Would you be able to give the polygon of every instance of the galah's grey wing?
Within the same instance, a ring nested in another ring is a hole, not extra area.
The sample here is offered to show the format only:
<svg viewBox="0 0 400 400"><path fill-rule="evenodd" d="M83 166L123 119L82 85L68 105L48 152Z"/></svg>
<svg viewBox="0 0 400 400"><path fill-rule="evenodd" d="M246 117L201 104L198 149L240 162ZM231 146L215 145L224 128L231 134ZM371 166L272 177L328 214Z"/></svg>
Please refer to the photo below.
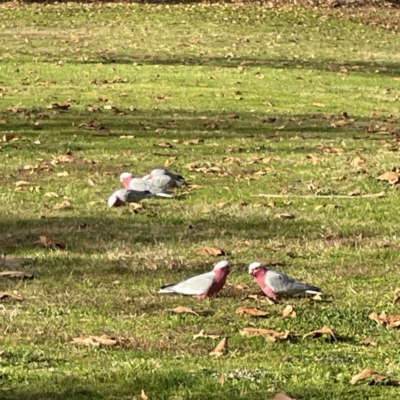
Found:
<svg viewBox="0 0 400 400"><path fill-rule="evenodd" d="M208 291L214 282L215 274L213 271L207 273L196 276L188 279L177 284L161 288L158 293L171 293L173 292L186 295L199 295L203 294Z"/></svg>
<svg viewBox="0 0 400 400"><path fill-rule="evenodd" d="M310 291L314 291L321 292L321 290L315 286L311 286L285 274L272 270L268 270L266 276L265 281L275 293L280 294L293 294L310 290Z"/></svg>
<svg viewBox="0 0 400 400"><path fill-rule="evenodd" d="M168 187L173 184L173 182L172 178L166 175L162 175L158 176L155 176L150 179L145 182L147 182L154 187L165 189Z"/></svg>
<svg viewBox="0 0 400 400"><path fill-rule="evenodd" d="M149 190L149 186L147 182L137 178L133 178L129 183L129 189L137 191L141 191L143 192L147 190Z"/></svg>
<svg viewBox="0 0 400 400"><path fill-rule="evenodd" d="M143 191L131 190L127 190L125 195L125 199L124 201L128 203L134 202L138 203L145 198L155 197L154 196L149 190Z"/></svg>

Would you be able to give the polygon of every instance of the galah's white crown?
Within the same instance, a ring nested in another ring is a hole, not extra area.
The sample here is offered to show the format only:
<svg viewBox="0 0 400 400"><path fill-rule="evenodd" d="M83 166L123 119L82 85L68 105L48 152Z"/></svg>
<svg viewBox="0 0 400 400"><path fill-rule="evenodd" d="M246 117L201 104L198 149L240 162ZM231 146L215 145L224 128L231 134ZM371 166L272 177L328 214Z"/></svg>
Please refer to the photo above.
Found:
<svg viewBox="0 0 400 400"><path fill-rule="evenodd" d="M258 262L254 262L249 265L248 270L249 274L252 274L253 271L259 268L264 267L262 263Z"/></svg>
<svg viewBox="0 0 400 400"><path fill-rule="evenodd" d="M125 179L133 177L133 175L132 174L128 172L125 172L121 174L120 177L120 182L123 182Z"/></svg>
<svg viewBox="0 0 400 400"><path fill-rule="evenodd" d="M214 270L218 269L229 268L231 265L230 261L226 260L223 260L221 261L216 264L215 265L213 269Z"/></svg>
<svg viewBox="0 0 400 400"><path fill-rule="evenodd" d="M113 195L109 197L108 202L107 202L109 207L113 207L117 200L117 196L115 195Z"/></svg>

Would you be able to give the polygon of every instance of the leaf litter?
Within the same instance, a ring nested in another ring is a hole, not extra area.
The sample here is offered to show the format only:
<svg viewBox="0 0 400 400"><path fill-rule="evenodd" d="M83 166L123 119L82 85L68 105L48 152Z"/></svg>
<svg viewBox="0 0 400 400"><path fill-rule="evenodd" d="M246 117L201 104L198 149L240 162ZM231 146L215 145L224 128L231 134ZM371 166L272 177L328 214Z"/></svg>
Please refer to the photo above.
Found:
<svg viewBox="0 0 400 400"><path fill-rule="evenodd" d="M242 307L238 307L235 312L240 315L256 317L265 317L269 316L269 312L261 310L260 308L256 307L246 307L240 306Z"/></svg>
<svg viewBox="0 0 400 400"><path fill-rule="evenodd" d="M295 333L290 331L280 332L270 329L256 328L245 328L239 331L240 335L246 337L263 336L267 342L274 342L278 340L287 340L291 338L299 335Z"/></svg>
<svg viewBox="0 0 400 400"><path fill-rule="evenodd" d="M224 337L218 344L209 354L210 356L219 357L223 355L227 349L228 347L228 337Z"/></svg>
<svg viewBox="0 0 400 400"><path fill-rule="evenodd" d="M73 337L69 343L77 345L91 347L89 346L96 347L131 347L136 343L135 339L131 337L127 338L121 338L104 334L100 336L96 336L92 335L84 337Z"/></svg>
<svg viewBox="0 0 400 400"><path fill-rule="evenodd" d="M351 378L350 382L353 386L354 385L358 382L364 380L368 378L372 378L370 385L373 385L379 383L390 386L400 386L400 380L394 380L390 379L386 376L379 373L369 368L365 368L364 370L357 374L356 374Z"/></svg>

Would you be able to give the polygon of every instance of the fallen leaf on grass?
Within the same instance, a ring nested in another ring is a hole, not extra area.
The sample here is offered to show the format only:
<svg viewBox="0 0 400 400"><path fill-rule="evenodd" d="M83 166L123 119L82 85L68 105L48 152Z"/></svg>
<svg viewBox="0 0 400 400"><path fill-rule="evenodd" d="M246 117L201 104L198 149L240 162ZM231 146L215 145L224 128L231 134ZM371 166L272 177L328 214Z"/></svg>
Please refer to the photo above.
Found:
<svg viewBox="0 0 400 400"><path fill-rule="evenodd" d="M34 277L34 275L33 274L21 271L2 271L1 273L0 271L0 276L3 277L17 278L26 279L33 279Z"/></svg>
<svg viewBox="0 0 400 400"><path fill-rule="evenodd" d="M174 156L169 158L165 161L164 166L167 168L171 167L174 163L175 164L178 158L177 156Z"/></svg>
<svg viewBox="0 0 400 400"><path fill-rule="evenodd" d="M281 314L283 318L288 317L294 318L296 317L296 313L292 305L287 305L281 313Z"/></svg>
<svg viewBox="0 0 400 400"><path fill-rule="evenodd" d="M65 177L69 176L69 173L66 171L62 171L64 172L58 172L57 175L59 177Z"/></svg>
<svg viewBox="0 0 400 400"><path fill-rule="evenodd" d="M250 337L259 336L263 336L265 340L270 342L274 342L278 340L286 340L291 337L294 336L298 336L298 335L289 331L282 332L274 331L276 330L257 328L245 328L239 331L239 332L241 336Z"/></svg>
<svg viewBox="0 0 400 400"><path fill-rule="evenodd" d="M223 249L215 247L209 247L207 246L202 248L197 251L197 254L205 256L222 256L227 254Z"/></svg>
<svg viewBox="0 0 400 400"><path fill-rule="evenodd" d="M204 139L191 139L193 140L184 141L183 144L186 145L194 145L202 143L204 143Z"/></svg>
<svg viewBox="0 0 400 400"><path fill-rule="evenodd" d="M220 335L212 335L204 334L204 330L202 330L197 334L193 335L193 340L196 340L198 338L205 338L216 339L220 338Z"/></svg>
<svg viewBox="0 0 400 400"><path fill-rule="evenodd" d="M227 348L228 348L228 337L226 337L221 340L221 341L209 354L209 355L217 357L222 356Z"/></svg>
<svg viewBox="0 0 400 400"><path fill-rule="evenodd" d="M10 298L20 301L22 301L24 298L20 296L9 294L11 293L4 292L0 292L0 300L7 299L5 298Z"/></svg>
<svg viewBox="0 0 400 400"><path fill-rule="evenodd" d="M0 142L19 141L20 136L13 134L5 134L0 138Z"/></svg>
<svg viewBox="0 0 400 400"><path fill-rule="evenodd" d="M398 328L400 327L400 315L396 314L392 315L387 315L384 310L379 316L376 312L371 313L369 316L370 319L376 322L380 325L391 326L389 327Z"/></svg>
<svg viewBox="0 0 400 400"><path fill-rule="evenodd" d="M317 157L311 154L309 154L305 157L314 165L318 164L324 161L324 159L322 158Z"/></svg>
<svg viewBox="0 0 400 400"><path fill-rule="evenodd" d="M274 398L268 400L297 400L293 398L288 396L286 393L282 392L277 394L276 394Z"/></svg>
<svg viewBox="0 0 400 400"><path fill-rule="evenodd" d="M62 209L71 208L71 203L67 200L65 200L60 203L55 204L53 208L56 210Z"/></svg>
<svg viewBox="0 0 400 400"><path fill-rule="evenodd" d="M65 244L61 242L50 238L46 236L39 236L39 241L34 243L39 243L44 245L46 247L50 247L59 250L64 250L66 249L66 245Z"/></svg>
<svg viewBox="0 0 400 400"><path fill-rule="evenodd" d="M291 213L279 213L275 215L275 218L286 219L294 219L295 217L295 215Z"/></svg>
<svg viewBox="0 0 400 400"><path fill-rule="evenodd" d="M389 183L390 184L394 184L399 183L400 179L400 173L392 171L388 171L375 178L380 181L385 181Z"/></svg>
<svg viewBox="0 0 400 400"><path fill-rule="evenodd" d="M355 168L358 169L364 164L365 164L366 161L367 160L359 156L356 156L355 158L350 161L350 165Z"/></svg>
<svg viewBox="0 0 400 400"><path fill-rule="evenodd" d="M218 381L220 384L224 384L225 382L225 377L224 373L221 373L220 378L219 376Z"/></svg>
<svg viewBox="0 0 400 400"><path fill-rule="evenodd" d="M257 307L238 307L235 312L238 314L248 316L261 317L265 317L269 315L269 312L265 311L262 310Z"/></svg>
<svg viewBox="0 0 400 400"><path fill-rule="evenodd" d="M361 344L368 346L377 346L377 342L375 341L371 338L368 338L364 340Z"/></svg>
<svg viewBox="0 0 400 400"><path fill-rule="evenodd" d="M367 378L371 377L373 378L373 382L371 382L372 384L381 382L386 381L385 383L388 383L394 386L398 386L400 382L398 381L394 381L388 380L388 377L384 376L373 370L369 368L367 368L355 375L351 378L350 382L353 386L354 385L358 382Z"/></svg>
<svg viewBox="0 0 400 400"><path fill-rule="evenodd" d="M315 338L320 337L323 335L329 335L331 339L332 339L335 341L337 340L337 336L332 329L326 326L324 326L324 327L318 330L313 331L303 335L303 340L307 338L308 337L313 337Z"/></svg>
<svg viewBox="0 0 400 400"><path fill-rule="evenodd" d="M143 389L141 390L141 394L140 396L142 400L148 400L148 397L145 393Z"/></svg>
<svg viewBox="0 0 400 400"><path fill-rule="evenodd" d="M26 181L17 181L15 184L15 185L17 188L20 187L26 186L30 185L30 182Z"/></svg>
<svg viewBox="0 0 400 400"><path fill-rule="evenodd" d="M183 306L177 306L176 308L168 310L175 313L188 313L198 316L200 315L195 312L189 307Z"/></svg>
<svg viewBox="0 0 400 400"><path fill-rule="evenodd" d="M171 143L162 141L163 142L160 142L154 145L162 148L165 148L170 149L174 147Z"/></svg>
<svg viewBox="0 0 400 400"><path fill-rule="evenodd" d="M264 295L260 295L254 294L256 295L250 295L245 298L246 299L253 299L262 303L265 303L269 305L275 305L275 302L271 300L271 299Z"/></svg>
<svg viewBox="0 0 400 400"><path fill-rule="evenodd" d="M108 335L104 334L100 336L93 336L93 335L86 337L78 337L72 338L72 341L70 341L70 344L74 344L86 346L91 346L98 347L102 346L109 347L113 347L127 345L134 342L134 338L124 338L112 337Z"/></svg>
<svg viewBox="0 0 400 400"><path fill-rule="evenodd" d="M70 108L71 104L67 103L54 103L47 106L47 109L53 109L68 110Z"/></svg>

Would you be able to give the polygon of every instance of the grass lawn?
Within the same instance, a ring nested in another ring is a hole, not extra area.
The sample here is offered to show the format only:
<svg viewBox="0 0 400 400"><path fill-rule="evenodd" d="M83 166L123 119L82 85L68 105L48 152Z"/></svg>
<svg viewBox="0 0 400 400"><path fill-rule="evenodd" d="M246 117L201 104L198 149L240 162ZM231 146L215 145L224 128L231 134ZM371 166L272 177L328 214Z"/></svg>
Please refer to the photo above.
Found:
<svg viewBox="0 0 400 400"><path fill-rule="evenodd" d="M186 6L104 5L18 6L10 3L0 7L0 255L0 269L33 272L35 279L0 278L0 290L13 296L0 303L0 398L6 400L85 399L272 399L279 391L300 399L396 399L399 389L394 387L400 378L399 332L394 328L377 324L368 317L372 313L400 314L395 298L400 283L399 192L393 182L376 180L383 173L399 166L400 34L314 11L276 10L258 7L190 5ZM164 164L187 178L191 185L171 200L144 200L142 209L106 207L107 196L120 187L119 174L128 170L140 176ZM323 302L299 296L272 306L254 295L260 291L245 267L252 261L261 261L325 290ZM158 287L210 270L216 261L228 257L234 264L226 286L217 297L202 302L190 297L157 295ZM300 335L274 341L240 335L243 328L266 328ZM382 381L362 380L353 385L349 380L367 367L387 377ZM266 318L246 317L235 312L239 306L257 307L270 313ZM94 335L117 338L102 346L69 343ZM325 326L333 329L339 338L301 336ZM209 245L229 252L225 257L202 256L197 251ZM225 336L229 346L219 358L208 354ZM41 235L67 246L63 249L38 244ZM291 304L297 316L282 318L281 311ZM196 314L171 312L178 306L190 307ZM384 192L385 197L364 198L356 194L371 195ZM282 195L271 199L257 194ZM31 259L23 266L19 258ZM202 330L204 337L193 338Z"/></svg>

